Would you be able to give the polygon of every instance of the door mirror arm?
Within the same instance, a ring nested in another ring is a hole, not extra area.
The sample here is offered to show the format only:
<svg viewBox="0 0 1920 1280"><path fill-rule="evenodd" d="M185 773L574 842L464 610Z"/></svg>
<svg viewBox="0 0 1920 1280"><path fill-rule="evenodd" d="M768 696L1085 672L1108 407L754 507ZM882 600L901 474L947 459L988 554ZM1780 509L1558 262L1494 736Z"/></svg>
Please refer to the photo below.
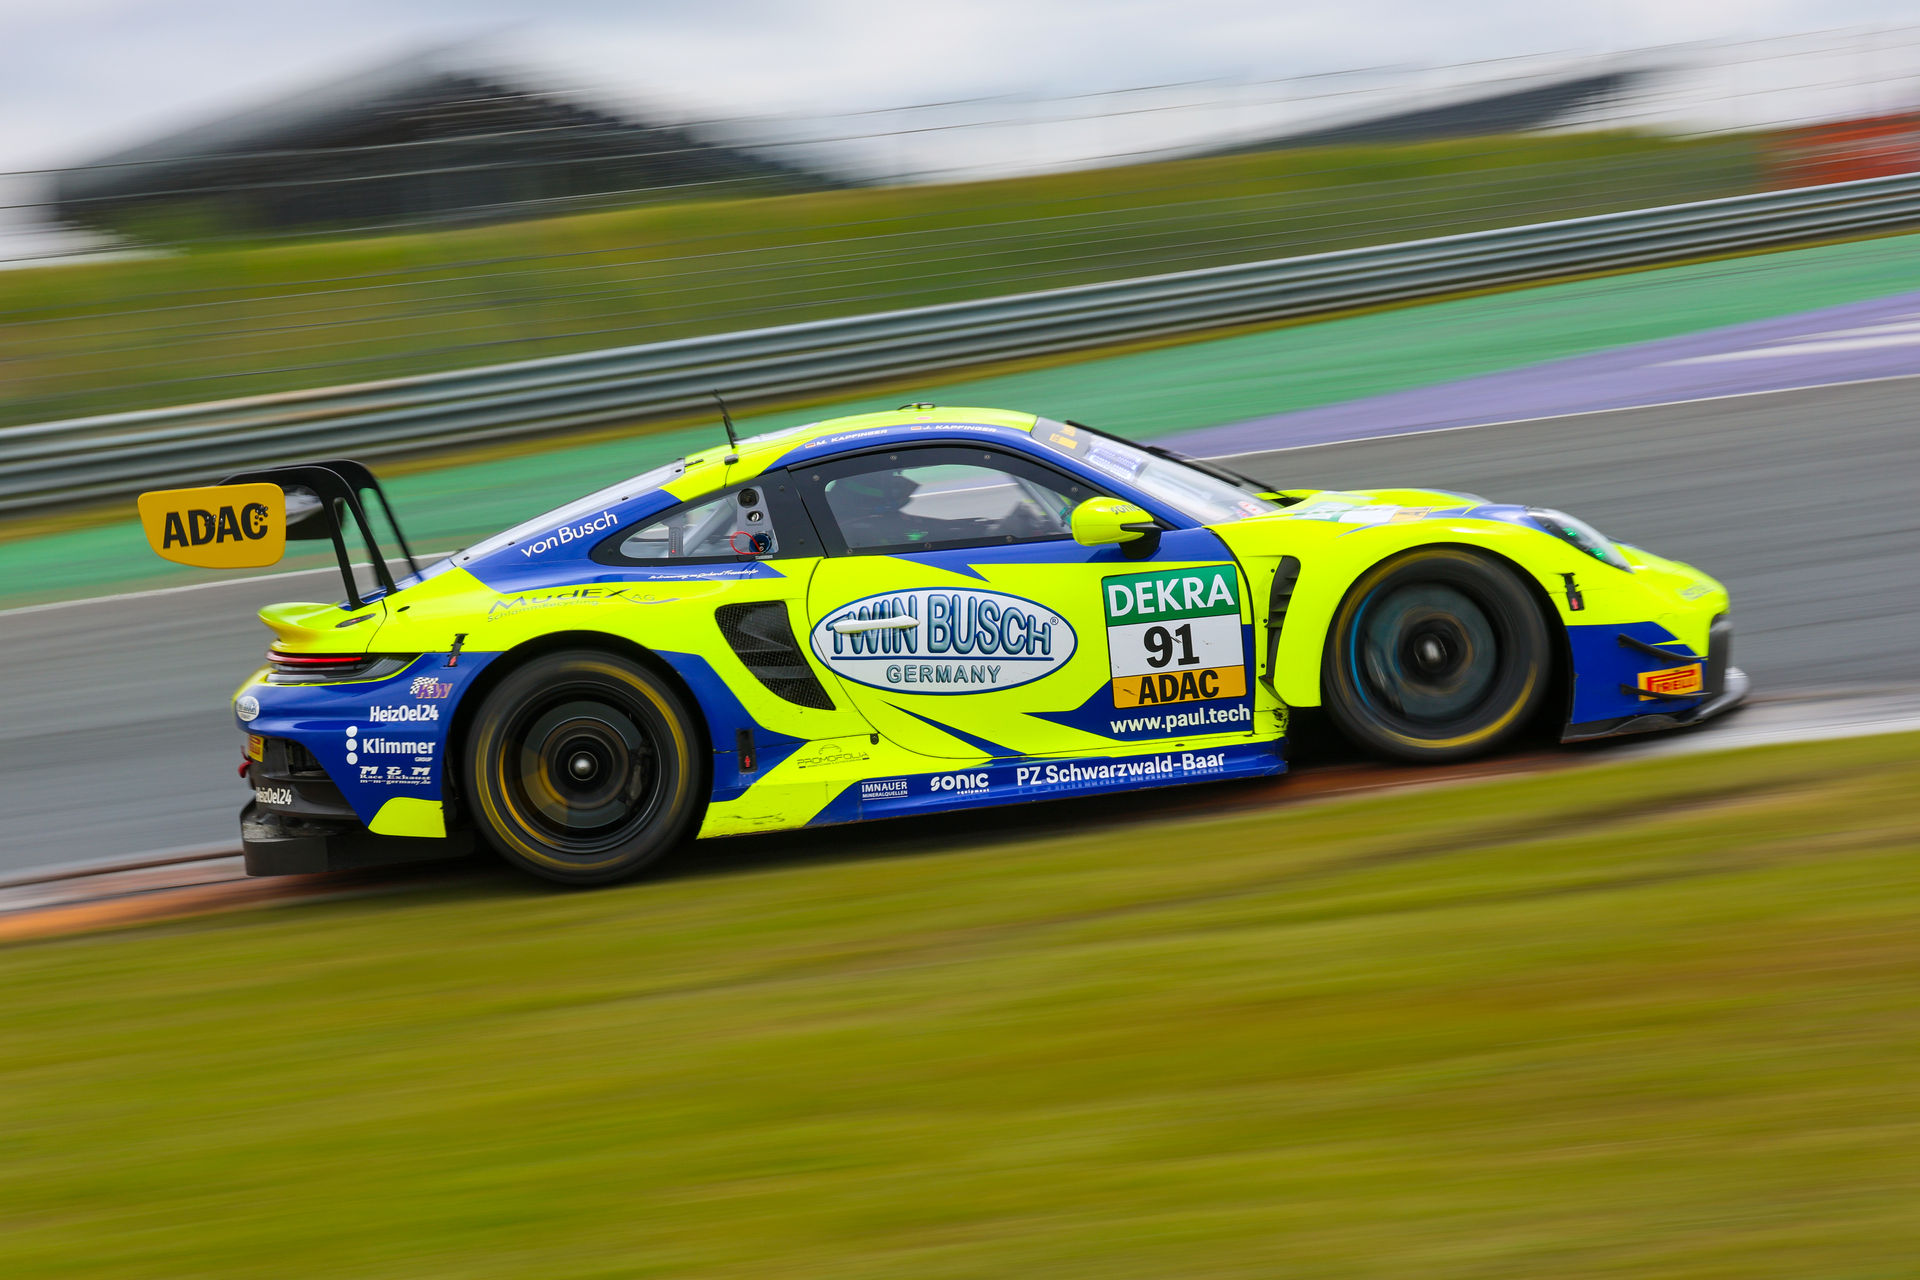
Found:
<svg viewBox="0 0 1920 1280"><path fill-rule="evenodd" d="M1156 522L1124 524L1123 529L1136 535L1133 539L1119 544L1124 558L1135 559L1150 557L1159 547L1162 531Z"/></svg>
<svg viewBox="0 0 1920 1280"><path fill-rule="evenodd" d="M1151 555L1158 547L1162 530L1150 513L1132 502L1110 497L1096 497L1084 501L1073 509L1070 520L1071 533L1075 541L1084 546L1119 545L1125 558L1137 558Z"/></svg>

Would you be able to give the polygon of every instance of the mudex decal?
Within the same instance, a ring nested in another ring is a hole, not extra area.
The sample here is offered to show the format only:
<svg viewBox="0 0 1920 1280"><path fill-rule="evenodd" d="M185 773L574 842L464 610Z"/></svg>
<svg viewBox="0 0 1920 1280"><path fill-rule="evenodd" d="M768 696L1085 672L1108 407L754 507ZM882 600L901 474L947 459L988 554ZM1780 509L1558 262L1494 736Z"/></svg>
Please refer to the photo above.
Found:
<svg viewBox="0 0 1920 1280"><path fill-rule="evenodd" d="M831 611L811 630L811 646L823 662L844 678L870 687L930 694L965 693L1015 687L1043 677L1070 661L1078 641L1072 628L1059 614L1030 600L998 593L968 589L910 589L869 596Z"/></svg>
<svg viewBox="0 0 1920 1280"><path fill-rule="evenodd" d="M550 589L524 593L495 601L489 606L485 620L491 622L499 618L516 616L532 611L581 604L602 604L622 601L635 603L656 601L652 595L637 597L631 594L629 587L592 585Z"/></svg>

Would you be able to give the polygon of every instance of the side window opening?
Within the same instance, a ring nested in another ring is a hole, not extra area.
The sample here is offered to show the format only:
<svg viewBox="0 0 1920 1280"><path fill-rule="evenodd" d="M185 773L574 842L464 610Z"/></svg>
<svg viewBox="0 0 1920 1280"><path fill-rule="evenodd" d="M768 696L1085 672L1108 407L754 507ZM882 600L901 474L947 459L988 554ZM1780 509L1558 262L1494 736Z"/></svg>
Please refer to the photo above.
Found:
<svg viewBox="0 0 1920 1280"><path fill-rule="evenodd" d="M1073 507L1097 493L1091 487L1020 459L971 450L939 449L874 455L818 475L818 490L850 553L871 553L1042 541L1070 536Z"/></svg>
<svg viewBox="0 0 1920 1280"><path fill-rule="evenodd" d="M754 559L781 554L781 541L765 484L751 482L706 499L676 507L621 538L614 549L612 558L620 562L655 563L683 560L725 560Z"/></svg>

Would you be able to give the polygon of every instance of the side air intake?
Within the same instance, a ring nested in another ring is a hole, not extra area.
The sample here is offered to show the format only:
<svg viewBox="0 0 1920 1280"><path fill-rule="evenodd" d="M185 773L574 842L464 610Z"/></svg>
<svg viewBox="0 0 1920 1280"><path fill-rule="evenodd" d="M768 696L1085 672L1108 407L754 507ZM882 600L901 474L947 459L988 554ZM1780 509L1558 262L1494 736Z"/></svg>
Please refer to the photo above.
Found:
<svg viewBox="0 0 1920 1280"><path fill-rule="evenodd" d="M785 605L774 601L720 606L715 615L723 636L742 663L776 696L798 705L825 710L834 710L834 704L808 665L793 635Z"/></svg>

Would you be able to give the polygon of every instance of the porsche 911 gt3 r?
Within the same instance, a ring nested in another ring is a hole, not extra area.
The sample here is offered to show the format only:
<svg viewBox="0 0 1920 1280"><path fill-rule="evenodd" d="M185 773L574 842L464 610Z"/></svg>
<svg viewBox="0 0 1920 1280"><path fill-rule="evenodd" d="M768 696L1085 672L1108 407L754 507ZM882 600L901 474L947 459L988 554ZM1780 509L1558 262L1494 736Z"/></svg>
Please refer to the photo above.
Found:
<svg viewBox="0 0 1920 1280"><path fill-rule="evenodd" d="M1489 750L1546 718L1569 740L1688 725L1739 702L1747 680L1729 661L1728 593L1697 569L1613 542L1571 516L1439 490L1274 490L1228 471L1071 424L1005 411L914 406L732 442L617 484L396 579L384 567L368 518L386 499L366 468L343 461L241 473L212 488L143 495L141 512L156 551L192 563L269 564L286 538L331 541L345 576L345 601L268 607L269 658L233 698L254 796L241 815L248 870L269 875L442 855L477 836L518 867L561 882L600 883L633 874L679 841L1283 772L1289 711L1320 707L1358 744L1399 758L1445 762ZM376 583L357 583L344 534L357 530L374 550Z"/></svg>

